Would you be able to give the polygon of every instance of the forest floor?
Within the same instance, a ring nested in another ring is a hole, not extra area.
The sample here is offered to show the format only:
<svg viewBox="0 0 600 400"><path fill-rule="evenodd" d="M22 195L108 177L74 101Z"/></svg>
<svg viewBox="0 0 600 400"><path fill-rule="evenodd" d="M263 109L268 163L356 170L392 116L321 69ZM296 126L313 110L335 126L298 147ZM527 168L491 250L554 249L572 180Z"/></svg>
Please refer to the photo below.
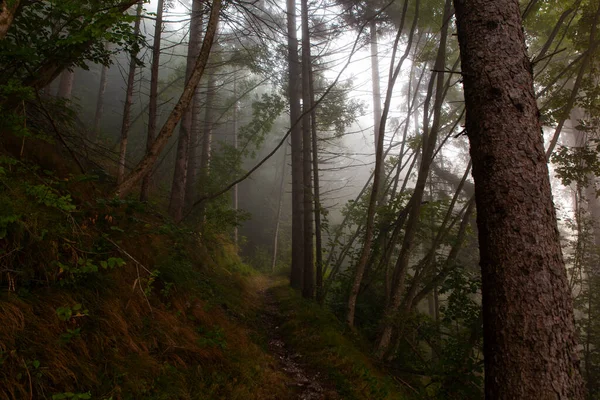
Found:
<svg viewBox="0 0 600 400"><path fill-rule="evenodd" d="M342 399L336 391L333 385L326 380L322 373L304 361L306 357L293 349L282 333L280 327L286 316L281 309L277 298L274 293L274 288L276 281L260 277L257 282L262 305L258 319L268 341L268 350L273 356L277 364L275 368L284 373L290 380L285 384L290 390L290 399L307 400L335 400Z"/></svg>

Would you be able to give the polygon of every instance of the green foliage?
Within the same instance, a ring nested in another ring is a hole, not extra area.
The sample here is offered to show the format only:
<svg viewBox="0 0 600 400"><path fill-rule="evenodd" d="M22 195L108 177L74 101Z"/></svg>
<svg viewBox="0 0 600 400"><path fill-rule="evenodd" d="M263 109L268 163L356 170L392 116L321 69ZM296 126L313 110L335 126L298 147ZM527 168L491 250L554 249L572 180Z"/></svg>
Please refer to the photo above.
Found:
<svg viewBox="0 0 600 400"><path fill-rule="evenodd" d="M46 73L45 68L58 60L64 60L66 67L78 67L87 69L87 62L99 63L107 65L111 62L110 56L113 52L137 50L144 40L133 35L131 23L132 17L124 14L120 6L123 2L119 0L113 0L100 2L92 0L75 1L63 0L51 0L53 1L28 2L23 5L5 39L0 42L0 64L4 73L0 80L0 85L11 79L16 79L21 82L37 78L35 74ZM107 50L105 43L110 43L115 46L112 51Z"/></svg>

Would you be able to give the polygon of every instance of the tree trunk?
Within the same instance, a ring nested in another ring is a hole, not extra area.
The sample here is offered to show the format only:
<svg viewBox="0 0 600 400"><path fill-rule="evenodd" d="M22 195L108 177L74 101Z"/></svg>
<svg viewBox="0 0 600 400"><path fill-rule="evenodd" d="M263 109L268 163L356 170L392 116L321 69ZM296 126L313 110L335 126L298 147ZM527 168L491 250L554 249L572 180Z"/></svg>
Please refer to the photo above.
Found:
<svg viewBox="0 0 600 400"><path fill-rule="evenodd" d="M153 143L151 149L130 174L124 180L117 188L116 193L121 198L127 195L140 180L151 170L163 148L165 147L169 139L172 135L185 110L189 107L196 88L203 75L210 53L217 28L221 4L221 0L213 0L210 16L203 42L201 50L191 77L175 107L174 107L156 139Z"/></svg>
<svg viewBox="0 0 600 400"><path fill-rule="evenodd" d="M146 146L146 154L150 153L155 137L156 137L158 112L158 84L160 61L160 56L163 22L164 4L164 0L158 0L155 24L151 71L149 105L149 119ZM140 201L144 202L148 201L151 171L150 169L144 176L141 184Z"/></svg>
<svg viewBox="0 0 600 400"><path fill-rule="evenodd" d="M347 304L346 321L347 325L352 328L354 324L356 305L362 281L366 268L372 245L376 207L380 194L381 182L384 165L384 156L383 149L386 124L392 97L392 92L403 62L408 54L412 41L413 34L415 30L418 12L416 12L406 50L403 56L395 67L395 49L390 65L390 71L385 101L377 137L375 168L373 176L373 184L369 200L365 230L365 237L363 246L356 266ZM401 21L400 27L397 32L395 44L397 45L400 36L403 30L409 0L405 0L403 6Z"/></svg>
<svg viewBox="0 0 600 400"><path fill-rule="evenodd" d="M94 124L91 137L91 141L96 142L99 131L100 122L102 118L104 109L104 97L106 89L107 83L107 76L108 66L104 65L103 64L101 72L100 82L97 99L96 109L94 119Z"/></svg>
<svg viewBox="0 0 600 400"><path fill-rule="evenodd" d="M196 107L192 106L187 109L184 113L180 127L176 157L174 175L170 197L169 212L175 221L179 222L183 216L188 168L190 142L193 126L193 113ZM191 15L188 52L187 56L186 75L186 85L190 79L196 59L200 50L202 21L202 0L193 0ZM195 105L199 97L196 92L192 101Z"/></svg>
<svg viewBox="0 0 600 400"><path fill-rule="evenodd" d="M466 129L470 142L475 186L482 280L484 332L485 382L486 399L584 399L584 390L579 368L572 301L562 256L538 112L533 87L532 66L527 54L518 0L455 0L467 116Z"/></svg>
<svg viewBox="0 0 600 400"><path fill-rule="evenodd" d="M308 0L301 0L302 61L302 99L303 109L302 126L303 158L303 179L304 189L303 194L304 210L304 230L303 234L304 240L304 273L302 294L304 298L314 298L315 281L313 231L313 214L312 165L311 160L312 146L311 115L310 111L312 103L310 85L311 54L308 18Z"/></svg>
<svg viewBox="0 0 600 400"><path fill-rule="evenodd" d="M208 191L207 186L209 182L210 174L211 148L213 124L214 106L214 101L216 88L215 85L216 83L214 70L210 70L208 73L208 78L206 98L205 109L205 114L202 135L202 148L200 164L200 184L202 195L207 195ZM203 222L205 212L206 202L199 204L198 211L201 223Z"/></svg>
<svg viewBox="0 0 600 400"><path fill-rule="evenodd" d="M14 20L16 9L17 11L20 1L21 0L2 0L0 3L0 40L4 39L8 31Z"/></svg>
<svg viewBox="0 0 600 400"><path fill-rule="evenodd" d="M292 261L290 279L290 284L293 288L302 289L303 281L304 256L303 233L304 214L303 199L303 187L302 144L302 133L301 124L297 123L301 114L300 98L301 94L300 65L298 54L298 46L296 22L296 0L287 0L287 6L288 60L289 82L288 91L290 107L290 124L293 128L291 134L292 172Z"/></svg>
<svg viewBox="0 0 600 400"><path fill-rule="evenodd" d="M74 81L74 70L66 70L61 74L57 93L57 97L64 99L71 100Z"/></svg>
<svg viewBox="0 0 600 400"><path fill-rule="evenodd" d="M232 123L233 145L237 153L238 148L238 104L237 81L237 71L233 71L233 95L234 101L232 113ZM238 251L239 245L239 233L237 215L239 207L239 197L238 186L237 184L233 187L232 194L232 205L233 209L236 214L236 224L234 228L234 243L236 251ZM280 198L278 213L277 229L279 225L279 216L281 209L281 200ZM285 168L285 159L284 161L284 168L282 174L284 174Z"/></svg>
<svg viewBox="0 0 600 400"><path fill-rule="evenodd" d="M381 98L380 79L378 49L377 26L378 25L374 17L369 23L370 35L370 52L372 79L373 114L374 118L374 127L375 151L377 151L377 146L379 135L379 128L381 121L382 112L381 105Z"/></svg>
<svg viewBox="0 0 600 400"><path fill-rule="evenodd" d="M319 304L323 304L324 300L323 272L323 258L321 216L320 184L319 173L318 144L316 116L316 110L314 107L314 81L312 64L310 64L309 85L311 105L311 128L312 150L313 182L314 180L314 209L315 231L316 282L316 298Z"/></svg>
<svg viewBox="0 0 600 400"><path fill-rule="evenodd" d="M272 263L271 268L271 272L274 273L276 265L278 253L278 240L281 214L284 195L285 183L286 172L287 156L287 145L284 148L284 154L281 173L280 188L280 194L277 211L276 218L276 223L274 231L273 248Z"/></svg>
<svg viewBox="0 0 600 400"><path fill-rule="evenodd" d="M423 118L422 152L417 179L410 203L407 207L409 211L401 248L393 273L390 297L390 302L386 305L384 321L384 327L378 341L376 353L379 358L383 358L390 346L393 328L391 321L399 308L405 288L405 279L408 271L410 258L414 245L414 241L418 225L421 206L426 182L429 175L429 168L433 160L435 150L441 122L441 114L444 96L444 76L442 72L445 68L447 38L448 34L448 26L451 15L451 0L446 0L442 21L442 27L438 51L434 68L435 72L432 75L429 83L427 97L424 105ZM429 103L432 96L434 85L435 89L435 98L433 108L433 121L429 127Z"/></svg>
<svg viewBox="0 0 600 400"><path fill-rule="evenodd" d="M117 183L120 184L123 180L125 173L125 165L129 131L131 124L130 120L131 116L131 107L133 103L133 94L135 79L135 74L137 66L136 62L137 54L133 51L130 55L130 60L127 83L126 92L121 131L121 136L119 154L119 160L117 178ZM140 31L141 19L141 15L143 8L143 1L139 1L136 10L136 18L134 26L134 34L138 35Z"/></svg>

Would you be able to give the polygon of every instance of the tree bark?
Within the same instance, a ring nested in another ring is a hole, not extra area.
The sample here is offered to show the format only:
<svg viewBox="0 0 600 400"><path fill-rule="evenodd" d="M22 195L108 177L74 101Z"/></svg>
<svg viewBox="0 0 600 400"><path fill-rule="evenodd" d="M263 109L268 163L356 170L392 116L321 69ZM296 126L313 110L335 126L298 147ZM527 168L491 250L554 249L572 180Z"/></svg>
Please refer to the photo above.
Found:
<svg viewBox="0 0 600 400"><path fill-rule="evenodd" d="M209 70L206 97L204 121L202 135L202 148L200 164L200 182L201 192L203 196L208 194L207 186L209 182L210 174L211 150L214 108L214 100L216 92L216 81L214 70ZM198 211L200 218L200 223L202 224L204 220L206 202L199 204Z"/></svg>
<svg viewBox="0 0 600 400"><path fill-rule="evenodd" d="M158 0L155 24L154 37L152 56L149 104L149 118L146 145L146 154L150 153L156 134L157 129L158 107L158 84L160 61L160 54L163 23L164 5L164 0ZM151 172L149 169L142 180L140 195L140 201L144 202L148 201Z"/></svg>
<svg viewBox="0 0 600 400"><path fill-rule="evenodd" d="M365 228L365 237L363 246L354 273L353 279L347 304L346 322L349 327L353 328L357 300L372 245L375 215L377 202L380 194L382 173L384 160L383 148L387 117L391 103L393 89L398 75L401 69L402 64L408 54L412 41L413 34L415 30L418 12L415 15L406 51L394 68L395 56L400 36L403 30L409 0L405 0L403 6L401 23L396 36L395 45L392 58L390 65L390 71L385 101L381 119L379 126L379 133L377 136L375 168L373 176L373 185L371 191L367 213L367 220Z"/></svg>
<svg viewBox="0 0 600 400"><path fill-rule="evenodd" d="M130 55L130 61L127 81L126 94L122 122L119 155L119 160L117 178L117 183L120 184L123 180L125 173L125 165L129 131L131 124L131 109L133 102L133 94L135 79L135 74L137 67L136 59L137 55L134 51ZM139 0L136 10L136 19L134 25L134 34L138 35L140 31L141 19L141 15L143 8L143 1Z"/></svg>
<svg viewBox="0 0 600 400"><path fill-rule="evenodd" d="M276 223L274 231L273 248L272 263L271 268L271 272L274 273L277 261L278 251L278 240L281 214L284 195L285 181L286 174L287 154L287 145L284 149L284 154L281 173L280 188L279 192L280 194L276 216Z"/></svg>
<svg viewBox="0 0 600 400"><path fill-rule="evenodd" d="M117 188L116 193L121 198L127 195L146 173L150 171L162 150L165 146L172 135L185 110L189 107L196 88L203 75L210 53L217 28L221 6L221 0L213 0L210 16L201 50L191 77L175 107L170 114L153 144L150 150L135 168L124 180Z"/></svg>
<svg viewBox="0 0 600 400"><path fill-rule="evenodd" d="M186 183L188 172L189 151L193 126L193 113L196 107L192 106L185 111L180 127L174 173L170 197L169 212L175 221L179 222L183 216L185 201ZM200 49L201 40L202 12L202 0L193 0L190 24L189 41L186 70L186 85L190 78ZM193 98L194 106L198 99L198 94L196 93Z"/></svg>
<svg viewBox="0 0 600 400"><path fill-rule="evenodd" d="M74 83L74 70L65 70L61 75L60 79L57 93L57 97L68 100L70 100L72 96L72 92Z"/></svg>
<svg viewBox="0 0 600 400"><path fill-rule="evenodd" d="M20 0L2 0L0 3L0 40L4 39L8 31L14 20L15 14L20 4Z"/></svg>
<svg viewBox="0 0 600 400"><path fill-rule="evenodd" d="M466 129L470 142L476 198L483 299L485 377L485 399L584 399L584 391L579 367L572 301L562 256L537 106L533 88L532 66L527 54L518 0L454 0L461 56L466 108Z"/></svg>
<svg viewBox="0 0 600 400"><path fill-rule="evenodd" d="M301 10L302 52L302 102L303 106L302 129L303 155L303 180L304 188L303 192L304 212L304 230L303 234L304 240L304 274L302 294L304 298L314 298L315 283L313 223L313 209L312 164L311 160L312 154L312 143L311 114L309 111L313 102L311 98L310 83L311 57L309 23L308 22L308 0L301 0Z"/></svg>
<svg viewBox="0 0 600 400"><path fill-rule="evenodd" d="M103 65L101 70L101 74L99 87L97 99L96 109L94 119L94 124L91 137L92 142L96 141L99 131L100 122L102 118L104 110L104 98L106 90L107 82L107 76L108 66Z"/></svg>
<svg viewBox="0 0 600 400"><path fill-rule="evenodd" d="M303 194L302 137L302 129L301 124L297 122L301 117L300 98L301 94L300 65L298 54L298 43L296 29L296 0L287 0L287 22L288 44L288 69L289 75L288 92L290 107L290 126L292 126L291 136L292 170L292 261L290 279L290 285L294 288L298 289L302 288L303 282L304 254L303 235L304 212Z"/></svg>

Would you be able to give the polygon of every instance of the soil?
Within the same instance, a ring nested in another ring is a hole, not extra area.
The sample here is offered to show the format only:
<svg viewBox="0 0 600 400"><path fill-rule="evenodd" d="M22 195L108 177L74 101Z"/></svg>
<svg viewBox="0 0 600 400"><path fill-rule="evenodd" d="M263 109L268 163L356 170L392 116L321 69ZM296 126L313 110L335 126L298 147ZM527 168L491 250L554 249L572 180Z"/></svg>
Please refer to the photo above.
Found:
<svg viewBox="0 0 600 400"><path fill-rule="evenodd" d="M308 400L340 400L342 399L336 392L333 386L329 384L320 372L316 371L304 361L304 356L294 351L286 342L280 331L280 326L285 316L280 311L275 297L269 288L265 288L260 291L264 301L263 310L260 317L265 333L268 338L268 349L272 354L277 363L276 368L285 373L289 380L286 384L290 390L290 395L289 399Z"/></svg>

